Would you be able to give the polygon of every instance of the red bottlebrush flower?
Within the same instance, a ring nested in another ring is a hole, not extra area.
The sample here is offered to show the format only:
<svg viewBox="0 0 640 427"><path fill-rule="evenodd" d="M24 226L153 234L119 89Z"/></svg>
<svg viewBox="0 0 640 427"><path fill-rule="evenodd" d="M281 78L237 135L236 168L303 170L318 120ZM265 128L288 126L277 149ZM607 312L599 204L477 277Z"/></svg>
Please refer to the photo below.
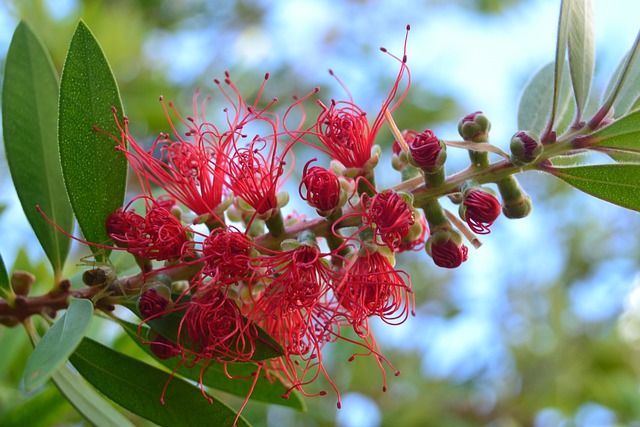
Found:
<svg viewBox="0 0 640 427"><path fill-rule="evenodd" d="M179 329L178 339L184 355L193 355L197 361L211 359L224 362L244 362L249 361L255 349L254 341L258 331L244 320L237 305L214 288L203 285L187 305L186 310ZM187 337L182 334L186 331Z"/></svg>
<svg viewBox="0 0 640 427"><path fill-rule="evenodd" d="M455 230L437 230L431 235L427 241L426 247L427 251L434 261L437 266L445 268L456 268L468 259L468 248L462 244L462 236Z"/></svg>
<svg viewBox="0 0 640 427"><path fill-rule="evenodd" d="M198 112L197 100L199 92L194 95L194 116L184 120L170 103L178 119L190 129L184 134L192 140L183 139L175 128L163 99L161 101L169 124L175 136L175 140L171 139L169 134L161 134L147 151L142 148L129 132L127 117L122 124L116 120L121 133L121 138L112 137L119 142L118 148L124 152L131 167L137 174L145 194L152 195L150 183L156 184L177 200L181 202L198 215L210 214L215 215L214 210L220 206L224 195L223 180L219 175L228 160L228 151L236 135L236 126L242 125L230 121L230 129L222 132L212 124L206 121L204 114ZM156 151L160 151L160 157L153 157ZM206 98L200 109L205 110ZM197 123L200 118L203 124Z"/></svg>
<svg viewBox="0 0 640 427"><path fill-rule="evenodd" d="M347 310L347 318L359 335L368 335L368 318L372 316L378 316L385 322L391 324L400 324L406 320L410 311L413 312L413 299L408 296L413 293L409 284L404 280L409 277L403 272L395 270L390 260L380 252L368 252L364 255L359 255L348 268L344 277L335 287L338 303Z"/></svg>
<svg viewBox="0 0 640 427"><path fill-rule="evenodd" d="M147 238L144 233L145 229L145 218L132 211L127 211L121 208L119 208L109 215L106 220L106 228L107 234L115 243L118 247L139 246L144 245Z"/></svg>
<svg viewBox="0 0 640 427"><path fill-rule="evenodd" d="M322 109L312 129L304 133L315 135L320 140L322 147L306 141L300 141L322 151L341 163L345 168L364 169L372 155L371 151L376 137L385 120L385 111L393 112L402 102L408 93L411 81L409 69L406 64L406 46L409 27L405 39L403 58L399 58L389 53L383 47L381 50L396 59L401 65L395 81L387 97L382 103L382 107L370 125L367 119L367 114L357 105L353 101L351 95L342 82L336 78L347 94L349 101L332 101L328 107L318 101ZM400 85L406 74L407 80L406 87L400 92ZM296 138L300 138L298 132L288 132L293 134ZM332 70L331 74L336 77Z"/></svg>
<svg viewBox="0 0 640 427"><path fill-rule="evenodd" d="M414 214L410 204L396 192L392 190L387 190L376 194L372 198L365 194L362 195L361 204L366 212L367 220L365 221L371 224L375 235L380 238L389 249L393 250L399 247L403 238L408 234L415 221Z"/></svg>
<svg viewBox="0 0 640 427"><path fill-rule="evenodd" d="M163 284L158 284L154 283L150 286L145 286L141 291L137 304L138 309L143 319L154 318L160 317L172 307L172 302L169 288Z"/></svg>
<svg viewBox="0 0 640 427"><path fill-rule="evenodd" d="M305 164L299 189L299 193L302 199L306 201L319 212L322 216L328 216L337 208L341 206L341 188L339 179L337 175L331 171L318 166L309 167L310 163L316 160L315 158ZM301 191L304 186L306 194Z"/></svg>
<svg viewBox="0 0 640 427"><path fill-rule="evenodd" d="M148 211L145 217L146 226L144 231L149 237L149 242L148 246L137 248L129 247L128 251L139 255L143 258L162 261L180 258L186 243L189 241L187 233L188 228L184 227L180 221L169 210L157 205L153 205Z"/></svg>
<svg viewBox="0 0 640 427"><path fill-rule="evenodd" d="M460 215L474 232L478 234L487 234L491 231L489 228L500 215L502 208L501 204L494 195L485 189L476 188L466 192L462 203L460 206Z"/></svg>
<svg viewBox="0 0 640 427"><path fill-rule="evenodd" d="M431 130L427 129L421 133L416 135L408 144L413 162L424 171L429 173L434 172L442 168L446 159L446 147L443 142L439 140Z"/></svg>
<svg viewBox="0 0 640 427"><path fill-rule="evenodd" d="M277 192L283 183L280 179L284 172L284 160L276 154L277 144L277 137L275 131L275 123L271 123L274 127L274 133L267 139L258 136L245 148L235 148L230 160L227 170L228 180L227 184L235 196L240 198L254 209L260 215L266 219L278 208ZM266 148L267 153L263 153ZM286 150L282 155L286 154Z"/></svg>
<svg viewBox="0 0 640 427"><path fill-rule="evenodd" d="M202 249L204 266L202 273L219 281L228 282L236 282L246 277L249 271L250 254L252 246L252 243L247 235L235 229L229 228L216 228L203 240Z"/></svg>

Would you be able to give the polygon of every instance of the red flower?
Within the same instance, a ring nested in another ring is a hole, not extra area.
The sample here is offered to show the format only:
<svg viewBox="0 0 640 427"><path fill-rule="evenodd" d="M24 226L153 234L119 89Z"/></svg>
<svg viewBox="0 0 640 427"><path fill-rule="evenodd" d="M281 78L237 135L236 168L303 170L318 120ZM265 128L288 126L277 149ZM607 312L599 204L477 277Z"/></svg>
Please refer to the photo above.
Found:
<svg viewBox="0 0 640 427"><path fill-rule="evenodd" d="M460 207L460 214L474 232L480 234L487 234L491 231L489 228L499 216L502 210L502 206L494 195L483 189L474 189L465 193L464 199Z"/></svg>
<svg viewBox="0 0 640 427"><path fill-rule="evenodd" d="M396 192L392 190L387 190L376 194L372 198L365 194L362 195L361 203L366 212L367 222L373 225L374 234L392 250L397 249L400 245L402 240L409 232L415 221L414 214L409 203Z"/></svg>
<svg viewBox="0 0 640 427"><path fill-rule="evenodd" d="M306 201L321 213L327 215L333 212L336 208L340 207L341 202L340 198L341 194L341 188L339 179L337 175L331 171L318 166L309 167L310 164L317 159L313 159L305 164L299 189L299 193L302 199ZM303 185L306 191L306 195L302 193Z"/></svg>
<svg viewBox="0 0 640 427"><path fill-rule="evenodd" d="M406 63L406 46L407 38L405 37L404 53L402 59L388 53L401 64L393 86L383 103L382 107L370 125L365 112L353 102L351 95L344 84L338 79L339 84L344 88L347 93L349 101L338 101L332 100L328 107L318 101L322 109L315 123L314 131L310 130L304 133L315 135L320 141L323 147L319 147L312 143L301 140L301 141L322 151L341 163L345 168L364 169L371 156L371 152L375 139L385 120L385 111L393 112L403 101L408 92L410 84L410 73ZM407 85L398 96L399 89L406 72L407 78ZM298 132L293 132L294 137L299 138ZM382 51L387 53L387 49L381 48ZM409 28L407 26L407 37ZM329 72L334 76L333 71Z"/></svg>
<svg viewBox="0 0 640 427"><path fill-rule="evenodd" d="M432 131L428 129L417 135L412 140L408 142L410 153L416 165L425 171L430 173L441 169L446 159L446 147L435 135Z"/></svg>
<svg viewBox="0 0 640 427"><path fill-rule="evenodd" d="M145 218L137 214L133 210L129 211L119 208L109 215L106 220L106 228L107 234L115 243L118 247L143 246L148 238L144 233L145 227Z"/></svg>
<svg viewBox="0 0 640 427"><path fill-rule="evenodd" d="M202 249L204 266L202 273L224 283L231 282L236 282L245 278L249 271L250 251L251 253L252 244L247 235L233 228L216 228L203 240Z"/></svg>
<svg viewBox="0 0 640 427"><path fill-rule="evenodd" d="M166 338L160 335L156 335L154 339L149 342L150 350L157 358L162 359L168 359L179 355L180 351L179 347L174 343Z"/></svg>
<svg viewBox="0 0 640 427"><path fill-rule="evenodd" d="M367 252L363 255L359 255L348 268L344 277L335 287L338 302L348 311L347 317L357 334L366 336L368 332L368 317L377 316L387 323L394 324L399 324L405 321L410 311L413 311L413 300L409 300L409 296L412 292L410 286L405 280L406 274L401 271L395 270L389 259L379 252Z"/></svg>

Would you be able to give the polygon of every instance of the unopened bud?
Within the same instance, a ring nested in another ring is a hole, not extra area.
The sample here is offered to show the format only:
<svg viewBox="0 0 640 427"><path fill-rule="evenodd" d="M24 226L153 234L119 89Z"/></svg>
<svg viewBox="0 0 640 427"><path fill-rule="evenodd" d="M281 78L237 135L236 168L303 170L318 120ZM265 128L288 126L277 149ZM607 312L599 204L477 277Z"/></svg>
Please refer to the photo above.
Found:
<svg viewBox="0 0 640 427"><path fill-rule="evenodd" d="M520 131L513 136L510 143L511 155L511 161L516 165L521 166L532 162L538 158L543 151L543 147L537 135L528 131Z"/></svg>
<svg viewBox="0 0 640 427"><path fill-rule="evenodd" d="M180 354L180 351L177 345L168 339L152 330L150 330L148 338L150 347L150 351L159 359L165 360L176 356Z"/></svg>
<svg viewBox="0 0 640 427"><path fill-rule="evenodd" d="M477 111L466 116L459 122L458 127L459 133L465 141L476 142L488 142L488 134L491 128L491 124L488 118L480 111Z"/></svg>
<svg viewBox="0 0 640 427"><path fill-rule="evenodd" d="M410 162L421 169L426 173L430 174L438 171L442 169L446 160L446 145L442 141L438 139L432 131L428 129L417 135L408 144L411 156Z"/></svg>
<svg viewBox="0 0 640 427"><path fill-rule="evenodd" d="M504 215L508 218L513 219L523 218L529 215L533 209L531 198L522 189L515 177L510 176L497 183L499 191L503 200L502 202Z"/></svg>
<svg viewBox="0 0 640 427"><path fill-rule="evenodd" d="M35 276L29 272L23 271L14 271L11 277L11 287L16 295L24 296L28 296L32 288L32 286L35 281Z"/></svg>
<svg viewBox="0 0 640 427"><path fill-rule="evenodd" d="M152 317L159 317L166 313L173 308L173 302L171 296L171 289L165 283L158 281L154 281L143 286L140 292L140 296L137 303L138 310L143 319L146 319Z"/></svg>
<svg viewBox="0 0 640 427"><path fill-rule="evenodd" d="M490 232L489 228L500 215L502 206L495 196L495 194L491 189L482 187L474 187L465 191L463 195L463 201L459 208L459 214L462 219L466 221L470 228L477 234L487 234Z"/></svg>
<svg viewBox="0 0 640 427"><path fill-rule="evenodd" d="M468 259L468 248L462 242L462 236L457 230L451 229L437 229L428 239L426 245L426 251L433 259L435 264L440 267L447 268L456 268Z"/></svg>

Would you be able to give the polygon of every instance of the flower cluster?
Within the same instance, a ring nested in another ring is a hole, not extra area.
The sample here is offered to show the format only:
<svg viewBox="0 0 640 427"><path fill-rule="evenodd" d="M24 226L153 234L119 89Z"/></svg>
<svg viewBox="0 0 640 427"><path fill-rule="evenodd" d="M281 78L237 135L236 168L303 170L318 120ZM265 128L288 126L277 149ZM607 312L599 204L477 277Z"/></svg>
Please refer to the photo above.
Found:
<svg viewBox="0 0 640 427"><path fill-rule="evenodd" d="M324 395L326 390L310 390L310 383L323 376L335 391L340 407L340 395L324 366L323 350L328 343L343 341L355 346L352 359L363 354L376 358L386 390L386 368L399 373L381 353L369 322L375 318L392 325L400 324L416 311L409 275L394 266L397 252L426 249L436 265L447 268L459 267L469 256L462 236L473 242L473 233L486 234L504 209L505 216L518 217L529 199L513 181L497 182L505 206L499 202L492 190L473 181L454 186L434 197L428 193L444 186L447 143L428 130L399 132L390 115L406 97L411 82L405 51L401 58L381 49L400 65L395 81L372 123L347 91L348 100L331 100L328 107L318 99L319 115L309 126L305 102L316 96L317 88L288 106L280 117L275 111L278 99L262 100L267 74L254 101L248 104L228 74L215 84L228 105L220 123L209 122L205 114L208 98L199 104L199 91L194 96L192 117L183 118L172 104L160 99L172 132L162 134L146 149L129 132L128 118L118 123L120 134L112 136L137 177L142 194L106 218L106 230L116 247L137 257L145 284L138 289L137 312L151 330L146 339L157 358L179 357L177 364L205 369L212 363L253 362L270 377L288 386L285 398L295 389L306 395ZM284 217L282 210L290 198L282 188L293 172L295 145L307 144L332 158L330 166L313 165L317 157L305 162L298 188L299 198L317 211L318 218L309 220L297 213ZM395 133L393 166L402 172L402 179L418 183L410 192L405 185L377 190L374 177L381 149L375 142L385 121ZM490 124L481 112L464 117L459 130L470 151L473 168L485 167L484 153L472 148L487 141ZM170 274L171 269L188 265L193 273L180 285ZM460 207L458 219L440 204L439 197L445 194ZM261 358L265 345L282 357ZM181 133L174 124L172 116L188 131ZM157 327L161 317L173 328ZM289 122L296 114L302 117L294 127ZM536 150L525 144L525 157Z"/></svg>

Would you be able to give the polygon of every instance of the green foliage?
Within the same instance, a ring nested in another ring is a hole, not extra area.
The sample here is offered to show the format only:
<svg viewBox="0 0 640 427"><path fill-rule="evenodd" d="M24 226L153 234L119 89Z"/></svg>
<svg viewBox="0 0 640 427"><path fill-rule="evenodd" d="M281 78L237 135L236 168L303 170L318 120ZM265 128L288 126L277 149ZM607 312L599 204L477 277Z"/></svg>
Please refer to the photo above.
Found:
<svg viewBox="0 0 640 427"><path fill-rule="evenodd" d="M584 138L591 145L604 148L609 148L621 151L630 152L640 152L640 111L636 111L621 118L609 125Z"/></svg>
<svg viewBox="0 0 640 427"><path fill-rule="evenodd" d="M276 379L270 380L260 374L253 387L254 375L257 371L258 365L246 363L227 364L226 368L222 363L209 363L203 373L201 364L191 367L187 367L182 364L180 356L167 359L159 360L162 364L171 370L178 366L176 373L186 378L197 382L202 381L203 386L224 391L244 398L250 394L252 400L285 406L299 410L305 410L306 406L300 395L297 391L292 392L287 400L281 397L289 389ZM125 331L142 350L153 357L148 345L143 344L138 337L138 325L123 321L119 321ZM140 333L142 337L146 336L149 328L143 327Z"/></svg>
<svg viewBox="0 0 640 427"><path fill-rule="evenodd" d="M552 170L552 174L580 190L591 195L629 209L640 211L640 164L615 164L611 165L597 165L557 168Z"/></svg>
<svg viewBox="0 0 640 427"><path fill-rule="evenodd" d="M86 239L91 242L104 244L110 241L105 229L106 217L122 205L126 186L127 164L124 154L114 148L118 143L103 133L111 134L119 138L120 132L110 107L116 107L118 120L122 122L122 105L117 86L109 65L97 41L84 23L80 21L70 45L62 75L60 87L60 110L58 128L61 163L67 191L75 216ZM103 250L94 247L94 252Z"/></svg>
<svg viewBox="0 0 640 427"><path fill-rule="evenodd" d="M517 125L519 130L527 130L542 135L548 122L553 102L557 105L555 109L556 119L561 118L560 123L565 123L565 128L567 127L565 117L569 116L569 122L574 111L571 108L571 88L568 83L569 71L565 61L561 82L564 82L561 90L557 93L555 92L554 77L555 68L553 63L548 64L542 68L529 80L524 89L520 98L518 109L518 121Z"/></svg>
<svg viewBox="0 0 640 427"><path fill-rule="evenodd" d="M15 297L13 291L11 287L7 270L1 255L0 256L0 296L6 300L12 302Z"/></svg>
<svg viewBox="0 0 640 427"><path fill-rule="evenodd" d="M624 56L609 82L606 89L603 94L603 105L611 105L614 111L613 117L618 118L623 116L627 113L635 110L639 107L640 97L640 31L630 51Z"/></svg>
<svg viewBox="0 0 640 427"><path fill-rule="evenodd" d="M568 44L569 64L574 96L577 108L576 111L576 122L580 121L586 105L590 93L593 76L595 60L595 50L593 12L593 4L592 0L566 1L571 4L568 33Z"/></svg>
<svg viewBox="0 0 640 427"><path fill-rule="evenodd" d="M73 214L66 196L59 160L56 130L58 115L58 89L57 76L49 56L41 42L25 23L21 22L16 29L7 55L2 95L3 131L7 159L15 187L26 215L56 274L60 274L70 248L70 239L46 221L36 209L37 204L46 215L62 229L71 232L73 224Z"/></svg>
<svg viewBox="0 0 640 427"><path fill-rule="evenodd" d="M89 385L83 378L79 376L67 365L63 365L51 378L60 391L77 410L89 421L94 425L98 427L113 427L117 426L132 427L132 423Z"/></svg>
<svg viewBox="0 0 640 427"><path fill-rule="evenodd" d="M162 426L185 426L204 425L231 426L237 414L222 402L187 382L163 371L113 350L90 339L85 338L70 359L75 368L97 388L100 392L125 408ZM250 425L241 416L237 422L238 427ZM211 399L211 403L206 399Z"/></svg>
<svg viewBox="0 0 640 427"><path fill-rule="evenodd" d="M24 386L27 392L32 391L46 382L67 360L70 354L72 354L84 336L93 316L93 305L91 301L84 299L73 299L69 305L68 309L60 318L46 333L38 343L28 360L23 374Z"/></svg>

